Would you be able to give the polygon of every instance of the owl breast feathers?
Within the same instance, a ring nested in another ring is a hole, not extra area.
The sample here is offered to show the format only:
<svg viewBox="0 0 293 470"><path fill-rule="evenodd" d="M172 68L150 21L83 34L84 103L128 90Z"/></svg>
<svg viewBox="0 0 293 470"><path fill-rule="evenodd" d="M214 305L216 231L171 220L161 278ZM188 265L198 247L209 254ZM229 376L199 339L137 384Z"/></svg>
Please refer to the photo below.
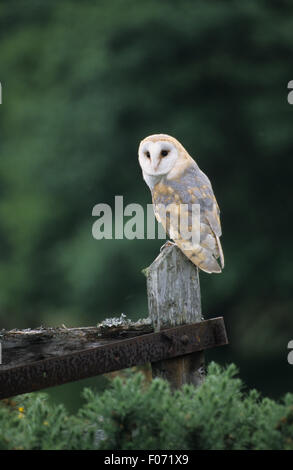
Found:
<svg viewBox="0 0 293 470"><path fill-rule="evenodd" d="M157 134L145 138L141 143L139 149L139 162L142 168L144 178L151 190L155 214L156 218L163 226L167 233L181 250L194 264L207 273L220 273L224 265L224 257L220 242L221 228L218 205L209 180L184 148L177 140L170 136L162 134ZM197 236L186 237L186 231L182 232L180 224L183 220L189 231ZM193 207L197 207L198 225L193 213ZM179 225L175 223L180 220ZM221 267L217 260L220 260Z"/></svg>

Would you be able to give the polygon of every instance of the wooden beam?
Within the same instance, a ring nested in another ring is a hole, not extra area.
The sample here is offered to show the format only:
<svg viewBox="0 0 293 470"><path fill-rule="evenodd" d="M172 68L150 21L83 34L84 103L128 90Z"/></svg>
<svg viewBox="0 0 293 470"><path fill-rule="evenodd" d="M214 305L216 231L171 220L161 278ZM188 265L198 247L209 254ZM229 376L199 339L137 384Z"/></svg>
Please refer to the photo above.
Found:
<svg viewBox="0 0 293 470"><path fill-rule="evenodd" d="M163 330L156 333L150 333L152 327L148 324L128 324L120 327L106 328L103 332L101 328L47 329L0 332L0 339L2 346L2 365L0 365L0 399L57 385L149 362L155 362L226 344L227 339L223 317L213 319L201 322Z"/></svg>
<svg viewBox="0 0 293 470"><path fill-rule="evenodd" d="M153 332L154 330L149 319L141 320L137 322L132 322L126 319L126 316L122 314L121 318L112 318L108 319L96 326L73 328L46 328L42 327L35 329L30 329L20 330L16 329L8 331L0 330L0 342L2 346L2 367L0 364L0 371L10 367L14 367L27 364L52 357L65 355L73 352L91 348L116 340L134 337Z"/></svg>

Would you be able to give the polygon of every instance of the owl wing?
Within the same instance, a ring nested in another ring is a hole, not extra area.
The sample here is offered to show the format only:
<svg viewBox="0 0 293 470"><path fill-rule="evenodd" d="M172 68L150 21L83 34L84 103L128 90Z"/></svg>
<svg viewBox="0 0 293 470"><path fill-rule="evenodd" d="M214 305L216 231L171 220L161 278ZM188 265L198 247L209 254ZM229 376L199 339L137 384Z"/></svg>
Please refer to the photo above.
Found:
<svg viewBox="0 0 293 470"><path fill-rule="evenodd" d="M201 209L202 207L201 214L202 222L207 222L209 225L216 239L217 247L216 258L220 258L222 268L224 268L224 256L223 251L221 245L220 238L222 234L220 218L220 210L211 185L209 178L197 167L197 171L191 171L190 173L196 173L196 180L201 196L200 201Z"/></svg>
<svg viewBox="0 0 293 470"><path fill-rule="evenodd" d="M163 179L160 183L155 186L153 190L153 197L154 209L157 220L161 222L168 235L173 239L178 246L189 259L202 270L209 273L216 272L221 272L221 268L215 259L220 258L222 267L224 266L224 260L223 253L219 239L221 235L221 228L218 205L213 192L211 184L208 178L197 166L194 162L185 172L180 178L172 180ZM178 220L180 214L180 220L185 220L188 228L197 231L197 237L188 239L183 236L173 222ZM192 217L192 204L198 204L200 208L200 225L196 226ZM166 212L166 206L170 209Z"/></svg>

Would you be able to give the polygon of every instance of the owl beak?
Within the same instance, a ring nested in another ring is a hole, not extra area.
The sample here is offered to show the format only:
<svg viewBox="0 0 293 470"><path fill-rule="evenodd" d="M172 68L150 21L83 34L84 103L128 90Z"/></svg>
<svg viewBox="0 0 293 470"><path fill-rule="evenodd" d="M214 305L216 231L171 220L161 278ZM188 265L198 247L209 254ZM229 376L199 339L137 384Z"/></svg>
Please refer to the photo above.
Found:
<svg viewBox="0 0 293 470"><path fill-rule="evenodd" d="M158 160L156 164L154 160L152 163L152 165L153 171L157 171L160 164L160 160Z"/></svg>

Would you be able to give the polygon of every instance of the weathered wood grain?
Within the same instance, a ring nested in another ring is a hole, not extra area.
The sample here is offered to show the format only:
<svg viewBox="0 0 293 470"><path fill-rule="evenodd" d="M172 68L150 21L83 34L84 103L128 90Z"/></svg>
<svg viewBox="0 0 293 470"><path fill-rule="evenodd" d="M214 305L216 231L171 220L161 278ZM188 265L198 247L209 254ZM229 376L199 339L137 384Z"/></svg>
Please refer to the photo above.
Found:
<svg viewBox="0 0 293 470"><path fill-rule="evenodd" d="M194 323L202 321L200 287L198 270L180 250L175 244L164 246L158 256L146 271L149 314L156 332L163 328L185 324ZM184 383L190 383L196 386L202 383L204 376L204 352L197 352L177 358L164 360L152 364L153 377L161 377L168 380L174 389L181 387Z"/></svg>
<svg viewBox="0 0 293 470"><path fill-rule="evenodd" d="M159 332L142 334L146 325L134 326L126 325L120 327L117 340L117 328L112 326L108 329L106 338L101 331L96 335L96 331L90 331L86 328L61 331L57 330L57 336L61 343L56 342L56 329L44 330L6 332L5 337L9 343L11 339L10 347L6 350L7 342L3 342L5 354L3 356L4 364L0 365L0 399L57 385L125 368L150 363L154 363L168 358L185 357L195 351L200 351L213 347L227 344L227 338L223 318L219 317L211 320L165 329ZM93 340L79 342L81 330L86 330L85 336L94 335ZM72 334L74 338L72 351L65 353L62 337L66 344L71 343ZM113 338L110 330L116 330ZM25 354L25 359L21 358L21 354ZM60 355L60 347L64 349ZM13 361L13 353L17 353Z"/></svg>
<svg viewBox="0 0 293 470"><path fill-rule="evenodd" d="M41 327L36 329L14 330L6 331L0 329L0 341L2 345L2 365L0 365L0 371L17 366L30 364L30 363L54 357L62 356L77 351L93 348L110 342L134 337L153 332L153 328L148 318L137 322L132 322L122 317L110 319L96 326L76 328L47 328Z"/></svg>

